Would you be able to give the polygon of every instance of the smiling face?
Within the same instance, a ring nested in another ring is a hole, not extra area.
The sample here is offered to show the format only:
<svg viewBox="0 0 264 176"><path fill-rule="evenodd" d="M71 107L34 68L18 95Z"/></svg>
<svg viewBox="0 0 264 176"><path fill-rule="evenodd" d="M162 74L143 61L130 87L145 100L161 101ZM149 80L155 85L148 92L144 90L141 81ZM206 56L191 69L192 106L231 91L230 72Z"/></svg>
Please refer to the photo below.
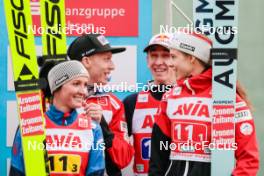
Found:
<svg viewBox="0 0 264 176"><path fill-rule="evenodd" d="M177 80L183 79L188 77L192 75L192 72L194 67L192 63L193 63L193 59L191 55L186 54L176 49L171 49L170 52L171 56L174 61L174 63L173 61L175 67L176 75Z"/></svg>
<svg viewBox="0 0 264 176"><path fill-rule="evenodd" d="M147 63L148 67L150 70L154 79L154 83L157 84L170 84L174 83L176 79L175 77L175 73L173 61L171 57L170 58L170 54L169 50L164 47L159 45L156 45L149 49L147 57Z"/></svg>
<svg viewBox="0 0 264 176"><path fill-rule="evenodd" d="M56 107L57 108L62 111L64 112L68 112L72 110L73 109L80 108L82 105L83 101L86 97L88 93L87 91L88 79L89 78L81 76L76 78L75 78L64 84L58 90L54 92L54 97L53 102Z"/></svg>
<svg viewBox="0 0 264 176"><path fill-rule="evenodd" d="M112 60L112 53L110 52L104 52L102 53L98 53L93 55L89 57L84 57L82 60L82 62L88 71L90 76L90 83L95 83L100 84L100 83L104 85L107 84L111 73L115 68L114 64Z"/></svg>

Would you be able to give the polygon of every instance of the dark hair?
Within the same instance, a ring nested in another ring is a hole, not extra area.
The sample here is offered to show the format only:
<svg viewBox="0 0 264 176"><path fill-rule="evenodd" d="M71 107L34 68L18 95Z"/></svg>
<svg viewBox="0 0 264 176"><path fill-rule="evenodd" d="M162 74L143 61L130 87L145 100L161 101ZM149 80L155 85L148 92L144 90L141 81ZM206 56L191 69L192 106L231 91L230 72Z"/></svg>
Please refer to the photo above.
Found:
<svg viewBox="0 0 264 176"><path fill-rule="evenodd" d="M39 77L42 81L43 85L41 86L42 100L43 111L45 112L46 110L46 104L48 101L48 104L52 104L52 96L48 81L48 74L51 69L56 65L59 63L64 62L65 61L59 61L52 60L44 62L40 65ZM56 91L60 89L59 87Z"/></svg>
<svg viewBox="0 0 264 176"><path fill-rule="evenodd" d="M50 98L52 96L48 82L48 74L51 69L56 65L57 65L57 62L55 61L47 61L49 62L45 62L40 69L39 74L39 78L44 80L46 84L44 84L46 85L42 87L42 91L43 91L45 99L46 98Z"/></svg>

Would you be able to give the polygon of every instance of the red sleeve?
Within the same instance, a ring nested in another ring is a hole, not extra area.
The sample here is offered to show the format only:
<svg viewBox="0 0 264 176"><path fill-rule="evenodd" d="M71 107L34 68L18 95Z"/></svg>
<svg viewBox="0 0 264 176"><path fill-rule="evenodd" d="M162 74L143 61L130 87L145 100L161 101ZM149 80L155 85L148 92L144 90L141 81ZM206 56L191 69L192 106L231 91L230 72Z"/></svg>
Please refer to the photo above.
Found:
<svg viewBox="0 0 264 176"><path fill-rule="evenodd" d="M236 133L236 137L237 149L235 152L236 162L236 166L234 170L233 171L232 175L236 176L245 175L249 176L253 176L257 175L257 171L259 170L259 151L256 136L256 132L254 122L250 111L248 107L244 101L239 97L237 97L236 112L235 118L236 122L235 127Z"/></svg>
<svg viewBox="0 0 264 176"><path fill-rule="evenodd" d="M163 96L162 100L161 100L157 115L156 114L155 121L155 122L159 127L164 134L165 135L170 138L171 136L171 123L168 117L167 116L166 112L167 108L167 96L170 94L166 93Z"/></svg>
<svg viewBox="0 0 264 176"><path fill-rule="evenodd" d="M125 120L124 111L124 106L120 100L113 96L110 96L110 101L112 105L113 116L111 121L109 125L110 130L114 133L114 137L112 142L112 146L109 148L107 150L109 154L112 159L120 169L121 169L127 166L130 162L134 154L134 150L133 146L129 143L129 140L127 130L127 125Z"/></svg>

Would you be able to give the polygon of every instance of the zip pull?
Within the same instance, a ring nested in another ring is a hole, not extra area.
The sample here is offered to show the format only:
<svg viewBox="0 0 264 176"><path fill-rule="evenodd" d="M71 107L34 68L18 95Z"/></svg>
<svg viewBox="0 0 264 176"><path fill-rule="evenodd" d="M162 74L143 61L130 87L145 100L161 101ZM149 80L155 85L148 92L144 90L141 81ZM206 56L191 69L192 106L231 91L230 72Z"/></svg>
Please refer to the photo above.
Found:
<svg viewBox="0 0 264 176"><path fill-rule="evenodd" d="M66 126L67 125L67 121L66 118L67 118L71 115L69 114L71 113L68 112L64 113L62 120L62 125Z"/></svg>

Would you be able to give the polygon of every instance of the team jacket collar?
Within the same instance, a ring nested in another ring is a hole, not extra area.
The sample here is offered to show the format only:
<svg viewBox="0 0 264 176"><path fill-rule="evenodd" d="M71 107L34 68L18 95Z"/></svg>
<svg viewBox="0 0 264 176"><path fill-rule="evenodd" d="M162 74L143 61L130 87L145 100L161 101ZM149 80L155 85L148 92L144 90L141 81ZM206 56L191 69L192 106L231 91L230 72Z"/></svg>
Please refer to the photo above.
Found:
<svg viewBox="0 0 264 176"><path fill-rule="evenodd" d="M205 90L211 86L212 84L212 68L209 68L202 73L196 76L193 76L189 78L182 80L181 79L178 83L178 86L186 87L187 89L191 91L193 95L194 95Z"/></svg>
<svg viewBox="0 0 264 176"><path fill-rule="evenodd" d="M57 124L61 124L62 122L62 120L64 116L64 112L63 112L59 110L53 105L51 105L49 109L46 113L51 120ZM77 111L75 110L73 110L69 115L66 120L68 125L69 124L70 124L76 119L77 115Z"/></svg>

